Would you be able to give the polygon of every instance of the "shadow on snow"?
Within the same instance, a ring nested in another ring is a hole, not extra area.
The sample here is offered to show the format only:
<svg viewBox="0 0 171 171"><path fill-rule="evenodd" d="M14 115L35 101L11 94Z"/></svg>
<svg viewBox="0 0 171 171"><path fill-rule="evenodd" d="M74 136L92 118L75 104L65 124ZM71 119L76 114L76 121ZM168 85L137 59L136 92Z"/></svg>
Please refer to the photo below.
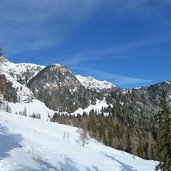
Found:
<svg viewBox="0 0 171 171"><path fill-rule="evenodd" d="M133 168L133 167L118 160L112 156L105 154L104 153L105 156L117 162L121 165L121 171L139 171Z"/></svg>
<svg viewBox="0 0 171 171"><path fill-rule="evenodd" d="M22 140L22 136L19 134L10 134L8 133L8 129L5 127L1 125L0 126L0 160L2 160L7 157L9 157L9 151L10 151L15 148L21 148L22 146L20 144Z"/></svg>

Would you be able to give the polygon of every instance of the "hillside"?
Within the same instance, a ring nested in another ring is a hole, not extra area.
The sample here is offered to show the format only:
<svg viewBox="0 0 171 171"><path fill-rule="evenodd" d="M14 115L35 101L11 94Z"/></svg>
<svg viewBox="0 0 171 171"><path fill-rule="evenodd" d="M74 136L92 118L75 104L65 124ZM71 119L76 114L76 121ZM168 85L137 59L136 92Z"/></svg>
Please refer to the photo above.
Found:
<svg viewBox="0 0 171 171"><path fill-rule="evenodd" d="M157 112L161 109L161 99L162 91L165 91L168 95L168 103L171 104L171 82L167 81L146 87L138 87L130 89L124 89L114 85L106 81L101 81L89 76L86 77L74 74L69 68L60 64L54 64L47 66L42 66L34 64L25 63L19 64L15 64L7 60L4 56L0 56L0 110L26 116L29 116L59 123L71 125L89 130L94 138L108 146L129 152L145 159L156 159L154 148L155 141L157 136L156 133L157 128L155 124Z"/></svg>
<svg viewBox="0 0 171 171"><path fill-rule="evenodd" d="M112 148L107 147L91 138L89 139L88 143L83 147L80 140L77 128L73 127L30 118L18 115L11 114L1 111L0 114L0 170L7 171L7 170L18 171L49 171L47 170L56 171L80 171L140 171L154 171L154 168L157 162L144 160L140 158L122 151L116 150Z"/></svg>

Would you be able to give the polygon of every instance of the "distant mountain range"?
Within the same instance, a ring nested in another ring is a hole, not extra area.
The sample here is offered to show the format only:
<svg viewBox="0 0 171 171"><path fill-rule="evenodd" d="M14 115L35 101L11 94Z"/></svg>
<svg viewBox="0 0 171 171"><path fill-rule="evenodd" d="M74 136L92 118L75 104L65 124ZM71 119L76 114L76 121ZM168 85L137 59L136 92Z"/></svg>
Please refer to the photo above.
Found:
<svg viewBox="0 0 171 171"><path fill-rule="evenodd" d="M80 108L86 109L90 105L96 105L96 100L106 101L106 103L114 105L117 98L120 104L131 104L135 102L134 107L136 107L138 111L142 109L146 109L154 112L154 111L158 110L160 101L161 89L165 89L170 95L171 91L171 82L164 82L160 83L147 87L142 87L130 89L123 89L116 86L109 82L96 80L95 78L88 76L75 75L65 66L59 64L55 64L47 66L47 67L34 64L27 63L23 63L15 64L7 60L5 57L1 56L0 59L0 92L4 97L5 100L11 102L30 102L34 99L37 99L45 103L47 107L56 111L72 113Z"/></svg>

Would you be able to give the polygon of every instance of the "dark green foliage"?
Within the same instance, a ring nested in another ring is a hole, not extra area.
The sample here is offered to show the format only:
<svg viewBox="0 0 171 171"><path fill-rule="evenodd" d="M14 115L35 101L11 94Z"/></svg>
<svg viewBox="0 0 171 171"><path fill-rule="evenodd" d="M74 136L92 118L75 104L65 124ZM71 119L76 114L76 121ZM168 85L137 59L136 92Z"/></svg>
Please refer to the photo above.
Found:
<svg viewBox="0 0 171 171"><path fill-rule="evenodd" d="M4 52L2 48L0 48L0 57L4 55Z"/></svg>
<svg viewBox="0 0 171 171"><path fill-rule="evenodd" d="M160 170L159 169L163 171L171 171L171 114L167 100L167 95L164 91L162 97L162 110L158 113L157 118L157 128L158 126L157 134L157 138L155 148L156 154L156 158L161 162L156 166L156 170Z"/></svg>
<svg viewBox="0 0 171 171"><path fill-rule="evenodd" d="M161 108L161 104L162 88L167 92L171 92L171 84L166 82L161 83L147 87L143 87L136 89L125 90L121 89L117 89L105 95L105 99L109 107L104 107L98 112L93 110L88 113L83 115L71 116L65 116L60 114L55 121L66 124L70 124L78 127L82 127L83 120L85 121L88 129L93 137L102 142L106 145L132 153L146 159L153 159L157 160L155 153L154 147L155 141L158 135L157 131L157 127L155 125L155 117L158 112ZM167 132L170 132L171 128L168 128ZM167 139L171 141L170 137ZM169 122L168 125L171 125Z"/></svg>
<svg viewBox="0 0 171 171"><path fill-rule="evenodd" d="M149 131L150 127L144 120L144 119L133 121L136 119L134 118L128 117L129 112L125 109L123 114L123 110L121 106L120 109L120 116L119 114L115 116L115 112L111 106L107 108L102 108L101 113L97 113L97 111L91 110L89 114L83 113L83 115L78 114L77 116L67 115L65 115L61 113L55 113L51 121L67 124L73 125L82 128L87 127L88 130L95 139L104 143L105 145L126 151L147 159L152 159L152 154L153 144L154 142L152 133ZM144 127L140 129L141 123L142 121L146 127L146 130ZM112 112L106 116L105 117L105 113L108 113L109 108ZM131 123L136 122L137 124L133 124Z"/></svg>

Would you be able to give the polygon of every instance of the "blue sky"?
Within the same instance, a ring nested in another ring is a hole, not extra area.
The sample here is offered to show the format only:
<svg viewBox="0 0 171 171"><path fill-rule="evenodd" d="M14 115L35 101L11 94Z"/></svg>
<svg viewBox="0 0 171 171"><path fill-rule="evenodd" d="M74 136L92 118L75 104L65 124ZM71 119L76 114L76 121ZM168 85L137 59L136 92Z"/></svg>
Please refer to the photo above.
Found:
<svg viewBox="0 0 171 171"><path fill-rule="evenodd" d="M166 80L171 80L171 0L28 0L1 0L0 9L0 45L5 51L5 56L13 62L29 62L44 65L48 65L54 63L59 63L68 66L75 74L90 75L101 80L107 80L119 86L128 88L143 85L148 85Z"/></svg>

